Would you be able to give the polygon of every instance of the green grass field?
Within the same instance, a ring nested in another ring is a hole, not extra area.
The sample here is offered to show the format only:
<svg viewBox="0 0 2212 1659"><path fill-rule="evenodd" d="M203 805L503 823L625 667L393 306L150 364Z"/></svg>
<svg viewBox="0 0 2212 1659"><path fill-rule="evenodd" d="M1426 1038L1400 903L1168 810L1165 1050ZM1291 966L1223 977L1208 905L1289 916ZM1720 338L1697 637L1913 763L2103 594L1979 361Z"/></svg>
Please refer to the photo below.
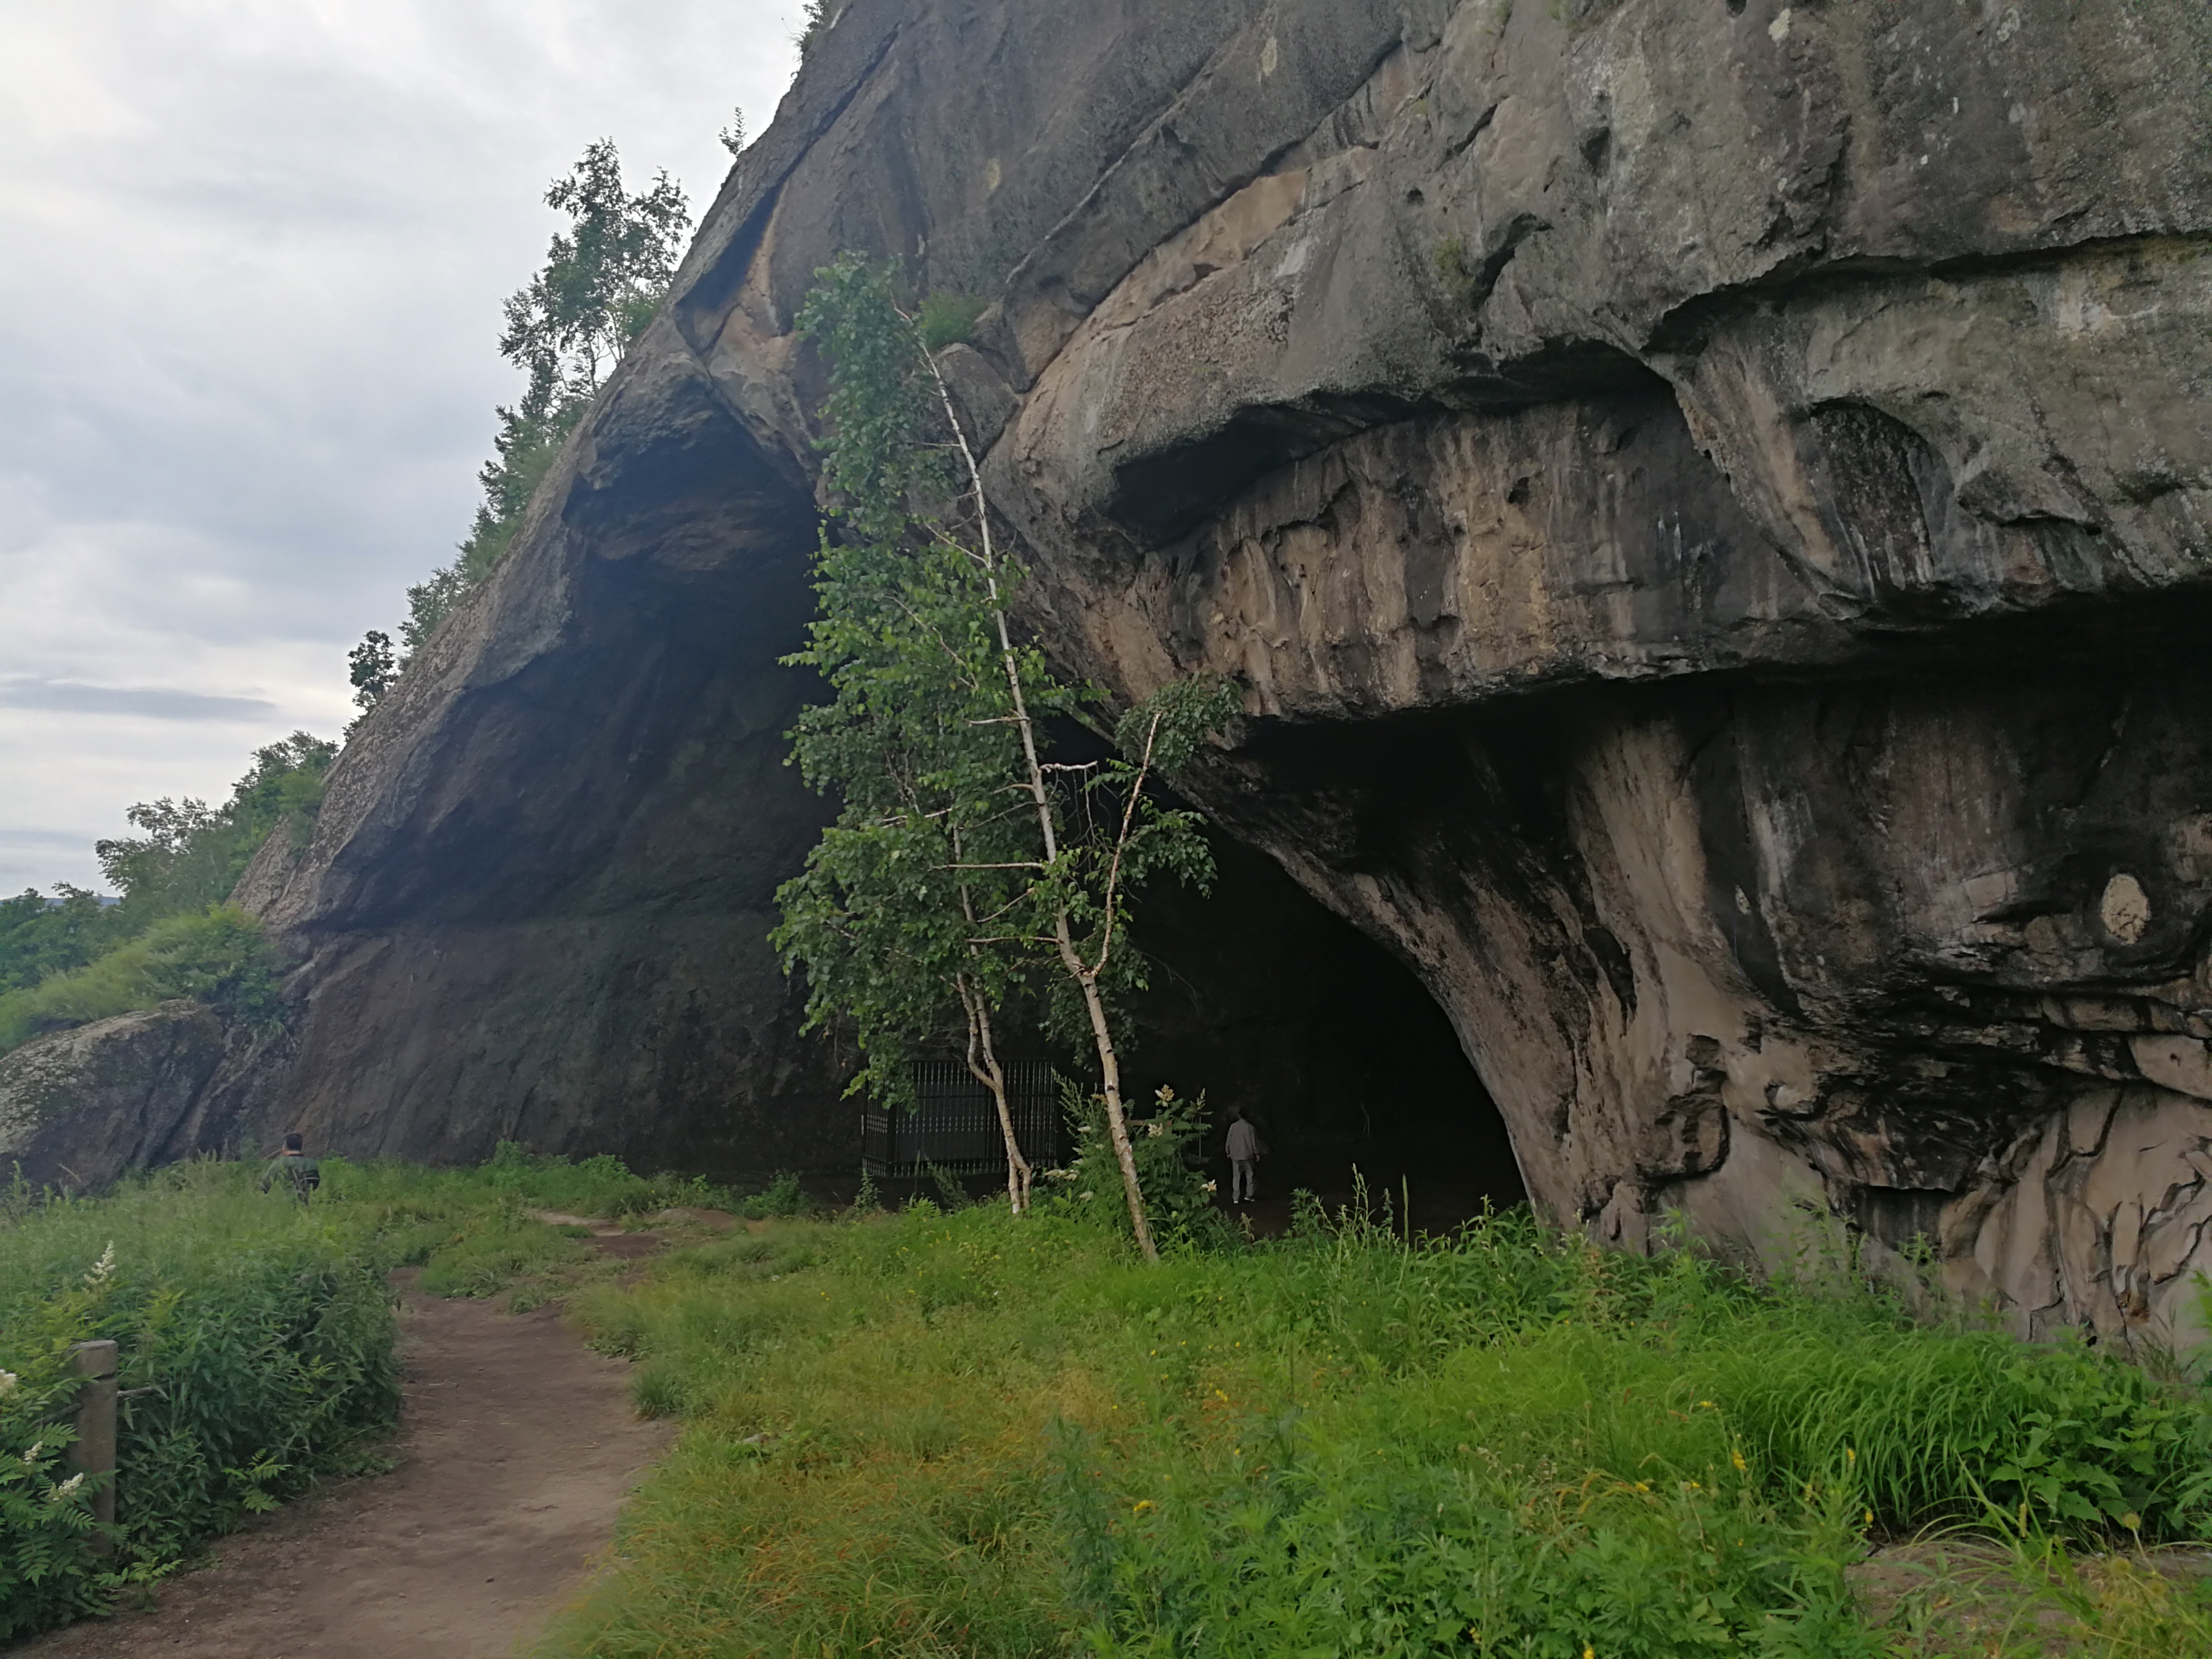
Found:
<svg viewBox="0 0 2212 1659"><path fill-rule="evenodd" d="M1419 1249L1355 1221L1139 1267L1121 1243L1068 1217L917 1208L896 1218L787 1225L665 1257L641 1285L580 1291L571 1314L599 1347L636 1358L641 1408L685 1418L683 1438L631 1507L612 1572L543 1649L544 1656L920 1655L1518 1655L1636 1659L1668 1656L2212 1652L2212 1605L2133 1553L2206 1531L2212 1426L2194 1392L2075 1349L2028 1349L1992 1332L1920 1326L1875 1290L1754 1285L1685 1251L1644 1261L1548 1237L1516 1215ZM1871 1547L1947 1525L1985 1534L1979 1576L1950 1571L1905 1594L1877 1631L1858 1567Z"/></svg>
<svg viewBox="0 0 2212 1659"><path fill-rule="evenodd" d="M506 1151L470 1172L328 1163L325 1190L304 1210L238 1165L191 1164L133 1182L107 1198L0 1207L0 1637L94 1613L252 1514L328 1475L371 1468L396 1406L391 1268L422 1263L427 1289L531 1304L559 1294L589 1341L633 1360L639 1409L683 1419L682 1437L627 1511L616 1559L541 1645L544 1659L826 1655L1515 1655L1632 1659L1680 1655L2191 1655L2212 1651L2212 1609L2181 1546L2212 1533L2212 1411L2189 1377L1909 1316L1904 1301L1831 1267L1798 1284L1755 1284L1686 1249L1631 1259L1505 1215L1416 1247L1360 1218L1308 1213L1291 1238L1251 1243L1215 1227L1146 1269L1123 1239L1065 1198L1017 1221L995 1205L786 1221L672 1251L636 1274L537 1214L617 1218L738 1200L689 1181L639 1178L610 1158L569 1164ZM115 1553L94 1554L85 1498L62 1464L68 1342L116 1336L129 1387ZM801 1207L789 1182L742 1206L758 1215Z"/></svg>

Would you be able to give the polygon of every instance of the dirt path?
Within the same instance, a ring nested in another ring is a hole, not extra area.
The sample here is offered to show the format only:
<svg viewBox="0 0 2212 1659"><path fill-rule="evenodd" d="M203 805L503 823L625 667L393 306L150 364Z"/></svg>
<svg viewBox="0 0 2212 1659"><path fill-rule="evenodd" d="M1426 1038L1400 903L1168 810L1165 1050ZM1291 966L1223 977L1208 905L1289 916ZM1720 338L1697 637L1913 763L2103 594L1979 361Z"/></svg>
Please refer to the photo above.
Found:
<svg viewBox="0 0 2212 1659"><path fill-rule="evenodd" d="M589 1558L608 1543L618 1504L668 1438L668 1428L633 1417L626 1365L590 1353L550 1307L515 1317L479 1303L435 1299L409 1290L404 1305L404 1411L392 1474L345 1483L217 1545L216 1565L164 1584L155 1610L76 1626L24 1645L25 1655L97 1655L117 1659L501 1659L584 1585Z"/></svg>

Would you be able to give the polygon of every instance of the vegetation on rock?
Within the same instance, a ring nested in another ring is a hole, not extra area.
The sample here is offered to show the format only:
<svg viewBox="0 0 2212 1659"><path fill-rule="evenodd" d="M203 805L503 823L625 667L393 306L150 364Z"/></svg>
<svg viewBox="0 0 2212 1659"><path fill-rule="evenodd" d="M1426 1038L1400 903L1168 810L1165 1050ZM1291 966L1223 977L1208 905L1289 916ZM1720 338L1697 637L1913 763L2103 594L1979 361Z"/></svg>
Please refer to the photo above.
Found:
<svg viewBox="0 0 2212 1659"><path fill-rule="evenodd" d="M811 51L836 23L849 0L804 0L801 15L801 26L793 38L803 56Z"/></svg>
<svg viewBox="0 0 2212 1659"><path fill-rule="evenodd" d="M624 186L617 149L611 138L591 143L567 175L550 183L544 201L568 217L569 228L553 236L544 265L505 302L500 354L528 376L518 401L497 408L494 455L478 474L483 494L471 531L453 562L407 590L409 611L399 629L408 654L421 649L447 616L495 568L519 530L534 490L627 345L648 322L672 279L690 228L689 205L681 187L662 170L646 190L632 194ZM366 713L395 682L407 662L381 630L372 630L349 657L356 702ZM734 133L743 143L741 115Z"/></svg>
<svg viewBox="0 0 2212 1659"><path fill-rule="evenodd" d="M0 1051L11 1048L44 1031L89 1023L179 997L211 1007L228 1024L264 1033L282 1027L284 1018L280 969L255 919L233 906L219 906L166 918L81 969L53 975L33 987L0 997Z"/></svg>

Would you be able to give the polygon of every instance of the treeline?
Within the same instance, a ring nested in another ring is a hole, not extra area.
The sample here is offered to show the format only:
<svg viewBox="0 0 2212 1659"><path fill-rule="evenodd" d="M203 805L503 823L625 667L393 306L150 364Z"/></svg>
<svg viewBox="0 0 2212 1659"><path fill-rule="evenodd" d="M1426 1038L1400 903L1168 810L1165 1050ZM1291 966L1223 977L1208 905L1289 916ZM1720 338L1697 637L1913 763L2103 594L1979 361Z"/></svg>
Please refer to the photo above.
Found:
<svg viewBox="0 0 2212 1659"><path fill-rule="evenodd" d="M0 1051L15 1047L39 1034L183 996L204 1001L232 1020L266 1028L281 1019L277 966L253 921L226 902L254 854L281 824L303 849L321 799L325 775L338 750L336 744L301 731L256 751L252 765L220 807L191 798L135 804L125 815L140 835L96 842L94 854L116 898L63 883L50 896L32 890L0 902Z"/></svg>

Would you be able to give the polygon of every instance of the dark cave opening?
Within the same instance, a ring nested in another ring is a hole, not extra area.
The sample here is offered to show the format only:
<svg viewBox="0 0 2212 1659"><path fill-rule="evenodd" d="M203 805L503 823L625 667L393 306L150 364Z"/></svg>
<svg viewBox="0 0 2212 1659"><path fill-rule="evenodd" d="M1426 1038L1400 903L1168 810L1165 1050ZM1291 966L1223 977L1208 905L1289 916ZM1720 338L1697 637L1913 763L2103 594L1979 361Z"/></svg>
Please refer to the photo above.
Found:
<svg viewBox="0 0 2212 1659"><path fill-rule="evenodd" d="M1207 1163L1226 1199L1229 1170L1220 1146L1233 1108L1242 1107L1259 1130L1264 1146L1255 1225L1268 1231L1287 1223L1292 1189L1309 1189L1332 1208L1352 1200L1356 1174L1378 1206L1385 1194L1400 1218L1409 1199L1415 1227L1441 1231L1490 1206L1504 1208L1526 1196L1505 1127L1441 1008L1404 963L1307 894L1267 855L1216 837L1217 881L1211 896L1160 892L1135 909L1136 933L1151 962L1151 986L1132 1009L1137 1037L1124 1064L1128 1098L1138 1103L1165 1083L1186 1097L1203 1092L1213 1129Z"/></svg>

